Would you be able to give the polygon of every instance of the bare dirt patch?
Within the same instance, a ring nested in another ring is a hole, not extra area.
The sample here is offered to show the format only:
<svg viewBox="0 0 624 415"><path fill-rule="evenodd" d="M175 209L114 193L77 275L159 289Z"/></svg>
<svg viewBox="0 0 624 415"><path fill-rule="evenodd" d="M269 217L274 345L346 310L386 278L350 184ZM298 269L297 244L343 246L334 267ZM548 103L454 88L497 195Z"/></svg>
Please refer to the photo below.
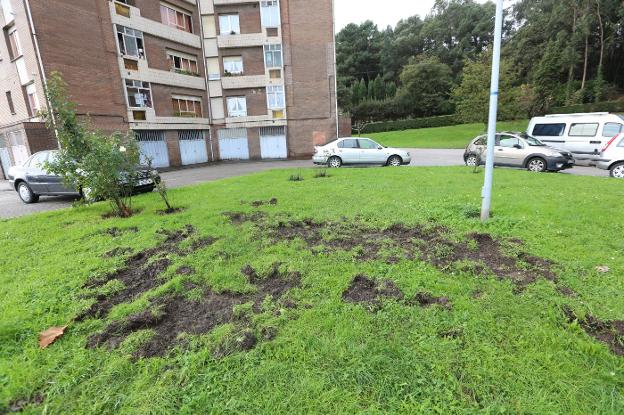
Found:
<svg viewBox="0 0 624 415"><path fill-rule="evenodd" d="M182 207L176 207L178 208L165 209L161 210L157 210L156 213L162 216L166 215L170 215L180 213L186 211L186 208Z"/></svg>
<svg viewBox="0 0 624 415"><path fill-rule="evenodd" d="M624 356L624 320L603 321L588 313L584 319L578 317L574 311L565 305L563 309L564 314L570 323L577 321L581 328L590 336L602 343L608 346L613 353L618 356Z"/></svg>
<svg viewBox="0 0 624 415"><path fill-rule="evenodd" d="M92 317L104 317L116 305L134 300L146 292L162 284L160 277L167 269L171 263L169 255L185 256L214 242L215 238L205 237L194 240L189 248L180 248L180 244L193 236L195 230L192 225L187 225L182 229L174 231L162 230L157 232L165 238L159 245L134 254L125 261L124 267L110 274L103 278L87 282L83 287L92 289L100 287L113 280L120 281L125 288L107 296L97 295L92 306L77 316L75 320L80 321Z"/></svg>
<svg viewBox="0 0 624 415"><path fill-rule="evenodd" d="M132 248L124 247L117 247L107 252L102 256L105 258L112 258L126 255L127 254L132 252Z"/></svg>
<svg viewBox="0 0 624 415"><path fill-rule="evenodd" d="M286 273L279 269L279 264L275 264L267 274L261 275L249 265L241 270L248 278L249 282L257 287L257 292L244 294L226 291L216 292L210 289L205 289L200 299L189 299L181 295L168 295L151 300L149 310L131 315L124 320L111 323L103 332L92 335L86 345L91 348L105 346L110 350L114 349L130 334L138 330L151 329L155 334L134 353L135 358L159 356L165 355L171 348L180 344L179 337L182 333L196 335L208 333L216 327L228 323L241 323L241 319L234 314L234 306L252 302L254 312L261 312L264 299L269 296L277 300L290 289L300 284L300 274L295 272ZM255 334L251 336L247 334L243 336L236 336L217 350L214 355L222 357L239 350L248 350L254 347L257 341ZM109 299L103 299L95 304L107 304L95 309L108 311ZM240 332L252 332L243 327ZM199 288L194 285L186 288Z"/></svg>
<svg viewBox="0 0 624 415"><path fill-rule="evenodd" d="M273 198L269 200L268 201L258 200L251 202L251 206L256 207L258 207L266 205L277 205L278 201L278 199L277 198Z"/></svg>
<svg viewBox="0 0 624 415"><path fill-rule="evenodd" d="M10 401L7 407L4 408L0 407L0 414L19 413L21 412L29 406L37 406L42 404L45 400L45 396L39 392L35 392L32 396L25 398L20 398Z"/></svg>
<svg viewBox="0 0 624 415"><path fill-rule="evenodd" d="M404 300L404 294L393 280L377 280L361 274L354 277L349 286L342 294L343 300L347 302L362 304L366 306L372 311L378 310L382 305L384 300L392 300L399 301L411 306L416 305L423 307L428 307L434 305L440 305L447 309L451 307L450 300L446 297L435 297L427 293L417 293L413 299Z"/></svg>
<svg viewBox="0 0 624 415"><path fill-rule="evenodd" d="M120 228L116 227L112 227L105 230L103 233L108 235L114 238L119 237L127 233L136 233L139 231L137 227Z"/></svg>
<svg viewBox="0 0 624 415"><path fill-rule="evenodd" d="M459 240L454 239L449 229L434 223L421 224L412 226L396 224L384 229L373 228L358 222L318 222L310 219L295 221L281 221L276 224L271 224L266 220L266 215L260 215L230 212L226 214L235 226L249 221L254 223L262 233L267 235L274 241L293 241L302 240L313 252L353 251L357 260L382 260L393 265L403 259L411 260L420 259L444 271L457 270L468 272L481 276L490 276L513 281L518 292L541 277L556 282L552 261L526 253L518 240L498 240L486 233L469 233ZM387 255L388 250L394 251L391 255ZM397 256L396 251L403 253Z"/></svg>

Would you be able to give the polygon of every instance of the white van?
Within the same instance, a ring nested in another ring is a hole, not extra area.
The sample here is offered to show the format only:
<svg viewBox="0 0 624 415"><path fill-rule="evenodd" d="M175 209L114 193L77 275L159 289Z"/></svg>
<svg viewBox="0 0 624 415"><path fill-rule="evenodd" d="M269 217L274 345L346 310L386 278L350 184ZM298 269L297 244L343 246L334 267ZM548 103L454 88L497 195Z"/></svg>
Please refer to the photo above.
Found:
<svg viewBox="0 0 624 415"><path fill-rule="evenodd" d="M605 113L581 113L579 114L557 114L535 117L530 121L527 132L530 135L551 146L567 150L572 153L577 160L592 160L597 159L603 146L616 135L624 131L624 115Z"/></svg>

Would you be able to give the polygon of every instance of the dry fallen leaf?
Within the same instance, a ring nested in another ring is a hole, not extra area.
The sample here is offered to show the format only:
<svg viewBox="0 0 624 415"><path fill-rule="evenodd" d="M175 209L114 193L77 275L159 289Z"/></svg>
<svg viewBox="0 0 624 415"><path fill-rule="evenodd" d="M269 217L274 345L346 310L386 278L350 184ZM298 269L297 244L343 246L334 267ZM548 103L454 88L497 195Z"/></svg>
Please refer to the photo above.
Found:
<svg viewBox="0 0 624 415"><path fill-rule="evenodd" d="M44 331L39 334L39 346L43 349L47 347L63 335L65 330L67 326L61 327L52 327Z"/></svg>
<svg viewBox="0 0 624 415"><path fill-rule="evenodd" d="M597 272L602 273L606 273L610 271L610 268L607 266L597 266L596 269Z"/></svg>

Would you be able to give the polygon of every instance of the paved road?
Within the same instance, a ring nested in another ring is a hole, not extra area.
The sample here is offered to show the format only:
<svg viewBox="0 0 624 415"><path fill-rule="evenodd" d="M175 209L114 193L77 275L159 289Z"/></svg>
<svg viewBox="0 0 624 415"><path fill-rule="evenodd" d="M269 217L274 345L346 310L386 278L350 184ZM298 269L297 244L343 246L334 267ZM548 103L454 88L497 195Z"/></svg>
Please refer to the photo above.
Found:
<svg viewBox="0 0 624 415"><path fill-rule="evenodd" d="M284 168L311 167L313 164L308 160L294 160L292 161L248 162L240 163L222 163L201 167L185 169L162 173L162 177L170 188L174 188L231 177L240 176L269 169ZM6 181L0 181L0 218L7 218L21 216L36 212L55 210L70 206L75 199L68 197L42 197L39 203L28 205L22 203L15 192L11 189ZM445 166L462 165L463 150L449 149L410 149L413 158L410 166ZM588 167L576 167L563 173L565 174L596 176L608 176L608 172Z"/></svg>

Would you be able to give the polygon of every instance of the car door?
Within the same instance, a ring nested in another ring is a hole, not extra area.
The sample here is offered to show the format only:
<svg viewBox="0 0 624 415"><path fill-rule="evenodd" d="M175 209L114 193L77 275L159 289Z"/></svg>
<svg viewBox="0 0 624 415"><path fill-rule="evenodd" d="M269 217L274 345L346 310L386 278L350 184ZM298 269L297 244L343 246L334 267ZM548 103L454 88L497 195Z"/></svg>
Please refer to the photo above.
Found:
<svg viewBox="0 0 624 415"><path fill-rule="evenodd" d="M504 134L498 134L495 150L495 163L500 165L513 166L521 166L524 159L524 152L526 145L519 138L512 135Z"/></svg>
<svg viewBox="0 0 624 415"><path fill-rule="evenodd" d="M39 152L32 156L24 165L26 182L35 194L40 194L47 193L48 189L46 181L46 173L42 166L47 160L48 156L48 152Z"/></svg>
<svg viewBox="0 0 624 415"><path fill-rule="evenodd" d="M357 139L353 138L349 138L343 140L338 143L338 155L341 157L343 164L355 164L360 162L359 148Z"/></svg>
<svg viewBox="0 0 624 415"><path fill-rule="evenodd" d="M382 147L377 143L369 139L364 139L360 138L358 142L360 150L360 162L368 164L384 164L387 160L384 152Z"/></svg>
<svg viewBox="0 0 624 415"><path fill-rule="evenodd" d="M62 180L61 176L48 172L46 172L46 181L48 188L48 192L52 194L73 194L77 193L77 189L71 189L66 187ZM51 151L48 157L48 162L52 162L56 158L58 153L55 151Z"/></svg>

